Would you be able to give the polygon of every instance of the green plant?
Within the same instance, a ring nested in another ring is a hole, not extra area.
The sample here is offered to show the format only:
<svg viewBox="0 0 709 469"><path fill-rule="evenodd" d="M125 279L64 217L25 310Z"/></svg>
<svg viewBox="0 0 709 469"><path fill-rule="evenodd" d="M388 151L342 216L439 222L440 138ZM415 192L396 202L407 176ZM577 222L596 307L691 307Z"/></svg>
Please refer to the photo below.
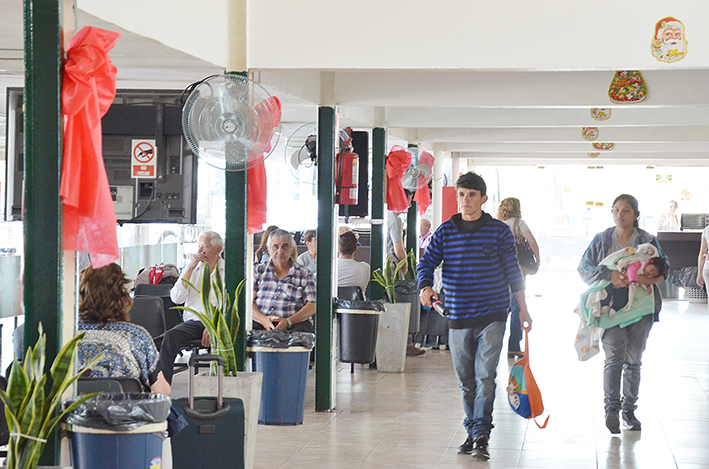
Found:
<svg viewBox="0 0 709 469"><path fill-rule="evenodd" d="M403 280L415 280L416 278L417 265L416 256L412 248L408 253L405 260L407 261L408 267L406 272L403 276Z"/></svg>
<svg viewBox="0 0 709 469"><path fill-rule="evenodd" d="M59 352L52 365L50 371L52 386L48 395L45 389L48 377L44 370L45 362L46 337L40 322L39 329L39 338L34 348L28 348L23 364L13 361L6 391L0 391L0 396L5 406L5 416L7 420L10 435L6 463L7 469L29 469L37 467L47 439L56 424L83 402L98 394L91 394L84 396L73 403L59 415L55 416L60 406L64 392L82 373L73 374L77 344L84 337L84 333L77 334ZM96 357L87 367L88 369L100 357Z"/></svg>
<svg viewBox="0 0 709 469"><path fill-rule="evenodd" d="M211 280L209 263L205 263L201 285L201 289L198 289L188 281L184 279L178 280L185 282L191 288L200 293L203 307L206 314L184 306L177 306L176 308L192 312L196 315L205 326L209 334L211 348L213 353L224 358L224 376L237 376L237 365L235 347L241 321L238 308L238 300L243 290L246 280L242 280L236 288L233 302L225 289L218 267L216 271L215 280ZM214 304L210 301L212 289L214 291L216 300Z"/></svg>
<svg viewBox="0 0 709 469"><path fill-rule="evenodd" d="M387 257L383 272L381 268L375 270L372 274L372 279L379 284L385 289L385 293L390 303L396 303L395 283L402 278L401 272L404 266L407 262L408 256L396 264L391 255Z"/></svg>

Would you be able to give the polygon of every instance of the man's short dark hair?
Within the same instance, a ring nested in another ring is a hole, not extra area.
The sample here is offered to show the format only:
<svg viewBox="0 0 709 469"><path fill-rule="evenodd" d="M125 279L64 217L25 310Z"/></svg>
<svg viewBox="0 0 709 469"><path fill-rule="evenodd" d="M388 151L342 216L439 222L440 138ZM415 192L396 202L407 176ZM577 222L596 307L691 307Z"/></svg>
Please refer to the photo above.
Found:
<svg viewBox="0 0 709 469"><path fill-rule="evenodd" d="M481 196L486 196L486 184L482 177L477 174L472 172L468 172L468 173L461 175L457 180L455 185L456 189L461 188L476 190L480 192Z"/></svg>
<svg viewBox="0 0 709 469"><path fill-rule="evenodd" d="M354 253L357 248L358 241L356 235L352 231L348 231L339 236L338 245L338 250L341 254L346 255L350 255Z"/></svg>

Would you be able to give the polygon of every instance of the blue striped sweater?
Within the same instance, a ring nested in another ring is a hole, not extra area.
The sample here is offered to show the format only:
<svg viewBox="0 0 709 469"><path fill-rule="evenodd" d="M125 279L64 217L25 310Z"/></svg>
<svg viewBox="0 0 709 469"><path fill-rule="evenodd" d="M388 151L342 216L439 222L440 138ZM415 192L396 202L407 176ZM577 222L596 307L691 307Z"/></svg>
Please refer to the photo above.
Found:
<svg viewBox="0 0 709 469"><path fill-rule="evenodd" d="M420 288L433 285L433 270L442 263L443 291L445 295L445 302L449 312L449 327L455 329L483 327L492 322L505 320L510 306L510 287L513 292L524 290L523 278L517 261L514 238L508 226L502 222L494 219L484 212L472 231L467 231L460 214L456 214L438 228L431 237L431 241L418 266L418 282Z"/></svg>

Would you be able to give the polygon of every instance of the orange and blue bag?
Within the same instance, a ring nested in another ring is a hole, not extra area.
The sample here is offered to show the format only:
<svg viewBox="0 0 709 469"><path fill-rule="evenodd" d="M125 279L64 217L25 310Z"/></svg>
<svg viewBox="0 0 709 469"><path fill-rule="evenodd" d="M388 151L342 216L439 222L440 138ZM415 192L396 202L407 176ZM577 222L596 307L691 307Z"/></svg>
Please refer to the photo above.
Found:
<svg viewBox="0 0 709 469"><path fill-rule="evenodd" d="M526 419L533 419L539 428L546 428L549 418L548 414L542 426L535 419L545 412L541 394L533 376L529 363L529 350L528 329L525 329L525 350L523 358L514 363L510 371L509 379L507 388L509 404L515 412Z"/></svg>

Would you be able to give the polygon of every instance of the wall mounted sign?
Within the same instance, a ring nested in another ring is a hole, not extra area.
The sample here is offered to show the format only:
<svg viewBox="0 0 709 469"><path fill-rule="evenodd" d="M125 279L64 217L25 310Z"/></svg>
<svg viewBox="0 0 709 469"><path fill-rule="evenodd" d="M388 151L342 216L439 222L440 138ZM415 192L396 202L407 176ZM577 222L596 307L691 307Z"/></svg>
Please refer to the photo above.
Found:
<svg viewBox="0 0 709 469"><path fill-rule="evenodd" d="M617 71L614 76L610 85L608 92L611 102L616 103L635 103L643 101L647 95L647 88L640 71Z"/></svg>
<svg viewBox="0 0 709 469"><path fill-rule="evenodd" d="M156 143L155 139L134 140L134 139L131 146L132 150L131 165L132 169L132 178L156 178L156 162L157 158Z"/></svg>
<svg viewBox="0 0 709 469"><path fill-rule="evenodd" d="M599 121L603 121L607 120L611 117L612 111L610 108L592 108L591 111L591 115L593 119Z"/></svg>
<svg viewBox="0 0 709 469"><path fill-rule="evenodd" d="M656 182L665 183L671 183L672 181L672 175L670 174L656 174Z"/></svg>
<svg viewBox="0 0 709 469"><path fill-rule="evenodd" d="M588 155L591 158L595 158L599 156L601 154L597 152L593 153L589 152Z"/></svg>
<svg viewBox="0 0 709 469"><path fill-rule="evenodd" d="M670 63L681 60L687 55L687 44L684 26L680 21L672 17L666 17L657 22L655 26L655 33L651 45L651 50L654 57L659 61Z"/></svg>
<svg viewBox="0 0 709 469"><path fill-rule="evenodd" d="M598 150L609 151L614 149L614 143L604 143L596 142L592 144L595 149Z"/></svg>
<svg viewBox="0 0 709 469"><path fill-rule="evenodd" d="M582 131L582 135L583 139L590 141L593 141L597 139L599 135L599 129L596 127L583 127Z"/></svg>

